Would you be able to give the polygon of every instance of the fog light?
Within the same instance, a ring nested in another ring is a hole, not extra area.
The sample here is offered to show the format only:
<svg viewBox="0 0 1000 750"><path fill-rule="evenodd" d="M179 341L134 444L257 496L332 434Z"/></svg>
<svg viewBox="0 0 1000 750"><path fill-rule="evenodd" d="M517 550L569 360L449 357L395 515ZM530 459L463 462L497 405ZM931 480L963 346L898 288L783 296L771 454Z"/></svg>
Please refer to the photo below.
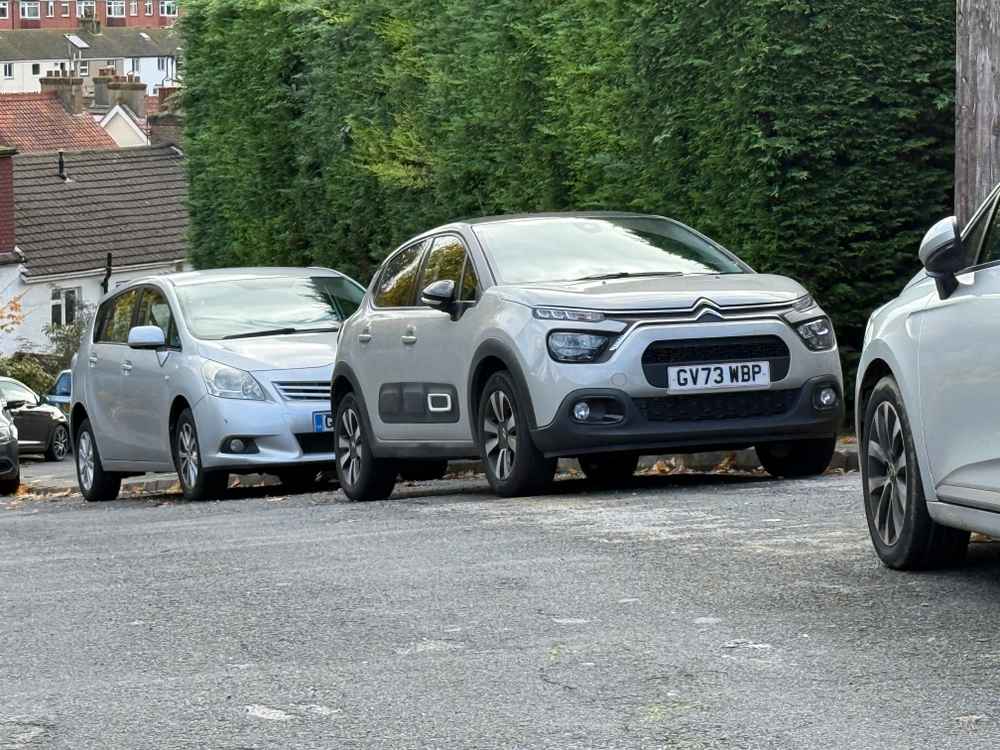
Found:
<svg viewBox="0 0 1000 750"><path fill-rule="evenodd" d="M222 452L230 454L255 454L259 452L256 442L253 438L243 438L235 437L223 440L222 445Z"/></svg>
<svg viewBox="0 0 1000 750"><path fill-rule="evenodd" d="M814 402L817 408L822 409L829 409L834 407L838 404L839 397L835 388L827 386L819 389L816 393L814 398Z"/></svg>
<svg viewBox="0 0 1000 750"><path fill-rule="evenodd" d="M573 410L573 415L574 419L580 422L585 422L589 419L591 412L590 406L585 402L581 401L574 405Z"/></svg>
<svg viewBox="0 0 1000 750"><path fill-rule="evenodd" d="M246 446L243 440L237 438L232 440L231 439L229 446L230 452L236 453L240 453L244 452Z"/></svg>

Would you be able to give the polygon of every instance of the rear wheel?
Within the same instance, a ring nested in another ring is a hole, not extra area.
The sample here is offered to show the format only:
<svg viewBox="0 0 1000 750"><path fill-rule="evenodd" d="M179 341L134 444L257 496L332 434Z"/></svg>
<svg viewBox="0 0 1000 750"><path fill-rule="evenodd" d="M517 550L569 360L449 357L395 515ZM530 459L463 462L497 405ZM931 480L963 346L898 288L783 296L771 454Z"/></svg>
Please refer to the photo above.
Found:
<svg viewBox="0 0 1000 750"><path fill-rule="evenodd" d="M880 559L889 567L899 569L931 568L956 564L965 558L970 536L968 532L943 526L935 522L928 513L914 442L901 394L894 379L886 376L877 384L866 406L860 451L866 515L873 544Z"/></svg>
<svg viewBox="0 0 1000 750"><path fill-rule="evenodd" d="M406 481L429 481L442 479L447 474L448 468L448 461L444 459L439 460L421 460L405 461L400 464L399 476Z"/></svg>
<svg viewBox="0 0 1000 750"><path fill-rule="evenodd" d="M756 452L763 468L774 477L797 478L816 476L824 473L831 463L836 447L836 437L804 440L794 442L774 443L767 443L756 446Z"/></svg>
<svg viewBox="0 0 1000 750"><path fill-rule="evenodd" d="M70 451L70 438L67 426L63 424L58 424L54 429L51 438L49 446L45 454L46 459L50 461L63 461Z"/></svg>
<svg viewBox="0 0 1000 750"><path fill-rule="evenodd" d="M116 499L120 492L122 479L121 475L104 469L90 422L85 419L77 432L76 471L81 492L86 501L92 502L109 501Z"/></svg>
<svg viewBox="0 0 1000 750"><path fill-rule="evenodd" d="M638 464L638 455L615 453L586 455L578 457L578 461L583 472L587 478L593 482L601 484L611 484L625 482L633 476Z"/></svg>
<svg viewBox="0 0 1000 750"><path fill-rule="evenodd" d="M224 494L228 486L228 472L206 470L203 466L196 425L191 410L186 408L179 416L175 430L174 441L174 459L184 498L190 501L199 501L217 499Z"/></svg>
<svg viewBox="0 0 1000 750"><path fill-rule="evenodd" d="M351 392L341 399L337 410L334 432L337 461L337 471L341 488L349 499L357 502L382 500L390 497L395 485L399 468L395 461L377 458L371 450L372 441L366 430L362 417L360 403Z"/></svg>
<svg viewBox="0 0 1000 750"><path fill-rule="evenodd" d="M531 437L526 416L531 405L519 403L513 381L507 372L501 371L492 375L487 382L480 399L478 415L480 448L487 478L494 492L503 497L515 497L540 493L552 482L556 467L556 459L548 459L536 447Z"/></svg>

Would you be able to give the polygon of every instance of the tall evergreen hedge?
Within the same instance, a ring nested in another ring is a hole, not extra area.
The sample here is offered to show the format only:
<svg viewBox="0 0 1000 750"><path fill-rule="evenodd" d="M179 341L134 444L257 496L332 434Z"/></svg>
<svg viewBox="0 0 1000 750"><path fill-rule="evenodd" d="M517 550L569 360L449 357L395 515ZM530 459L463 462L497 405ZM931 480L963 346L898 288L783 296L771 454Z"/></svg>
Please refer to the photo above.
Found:
<svg viewBox="0 0 1000 750"><path fill-rule="evenodd" d="M460 216L562 208L617 208L668 214L707 232L759 269L799 277L834 315L847 357L859 346L868 312L896 293L917 267L916 250L921 233L952 207L954 48L954 0L891 3L862 0L300 0L187 0L183 22L193 261L203 267L231 264L325 264L366 280L387 252L412 233Z"/></svg>

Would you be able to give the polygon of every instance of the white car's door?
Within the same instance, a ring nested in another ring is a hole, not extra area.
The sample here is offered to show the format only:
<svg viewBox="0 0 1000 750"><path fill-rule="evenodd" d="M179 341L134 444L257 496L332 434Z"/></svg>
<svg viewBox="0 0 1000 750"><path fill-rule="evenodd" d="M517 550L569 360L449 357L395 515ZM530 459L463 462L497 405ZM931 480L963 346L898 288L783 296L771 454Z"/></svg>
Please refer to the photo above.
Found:
<svg viewBox="0 0 1000 750"><path fill-rule="evenodd" d="M924 434L937 496L941 499L1000 510L1000 331L1000 213L995 209L995 196L966 236L965 242L972 267L958 275L959 287L948 299L933 298L921 315L919 335L919 385Z"/></svg>

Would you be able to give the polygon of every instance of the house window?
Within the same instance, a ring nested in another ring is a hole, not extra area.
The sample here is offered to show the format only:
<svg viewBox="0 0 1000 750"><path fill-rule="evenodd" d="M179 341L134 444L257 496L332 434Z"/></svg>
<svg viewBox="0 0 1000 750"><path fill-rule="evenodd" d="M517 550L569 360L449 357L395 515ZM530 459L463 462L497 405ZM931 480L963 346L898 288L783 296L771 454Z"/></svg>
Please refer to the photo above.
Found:
<svg viewBox="0 0 1000 750"><path fill-rule="evenodd" d="M68 17L70 14L70 6L69 2L61 2L61 13L62 17Z"/></svg>
<svg viewBox="0 0 1000 750"><path fill-rule="evenodd" d="M141 59L136 57L131 59L131 69L133 73L137 73L140 71L141 63Z"/></svg>
<svg viewBox="0 0 1000 750"><path fill-rule="evenodd" d="M9 4L8 0L0 0L0 19L7 19L9 16Z"/></svg>
<svg viewBox="0 0 1000 750"><path fill-rule="evenodd" d="M77 16L80 18L91 18L96 17L96 0L77 0Z"/></svg>
<svg viewBox="0 0 1000 750"><path fill-rule="evenodd" d="M144 11L146 16L153 16L153 0L145 0L145 4Z"/></svg>
<svg viewBox="0 0 1000 750"><path fill-rule="evenodd" d="M125 0L107 0L107 16L114 18L121 18L125 17Z"/></svg>
<svg viewBox="0 0 1000 750"><path fill-rule="evenodd" d="M130 16L138 16L138 0L130 0Z"/></svg>
<svg viewBox="0 0 1000 750"><path fill-rule="evenodd" d="M47 17L54 17L55 13L55 4L54 0L49 0L47 3L47 14L46 12Z"/></svg>
<svg viewBox="0 0 1000 750"><path fill-rule="evenodd" d="M82 61L82 59L79 63L79 77L89 77L90 74L89 61Z"/></svg>
<svg viewBox="0 0 1000 750"><path fill-rule="evenodd" d="M11 63L4 63L2 67L3 78L8 79L13 79L14 75L14 65Z"/></svg>
<svg viewBox="0 0 1000 750"><path fill-rule="evenodd" d="M68 289L53 289L51 297L51 325L56 326L70 325L75 322L79 309L80 291L78 287Z"/></svg>
<svg viewBox="0 0 1000 750"><path fill-rule="evenodd" d="M165 16L172 17L177 16L177 0L160 0L159 5L159 12L161 16Z"/></svg>
<svg viewBox="0 0 1000 750"><path fill-rule="evenodd" d="M157 58L157 70L162 72L167 70L167 64L168 58L162 56Z"/></svg>
<svg viewBox="0 0 1000 750"><path fill-rule="evenodd" d="M32 75L36 76L40 76L41 71L40 69L41 67L39 63L35 63L33 64L32 65Z"/></svg>
<svg viewBox="0 0 1000 750"><path fill-rule="evenodd" d="M22 19L40 19L40 2L34 1L22 0L20 4L20 14Z"/></svg>

